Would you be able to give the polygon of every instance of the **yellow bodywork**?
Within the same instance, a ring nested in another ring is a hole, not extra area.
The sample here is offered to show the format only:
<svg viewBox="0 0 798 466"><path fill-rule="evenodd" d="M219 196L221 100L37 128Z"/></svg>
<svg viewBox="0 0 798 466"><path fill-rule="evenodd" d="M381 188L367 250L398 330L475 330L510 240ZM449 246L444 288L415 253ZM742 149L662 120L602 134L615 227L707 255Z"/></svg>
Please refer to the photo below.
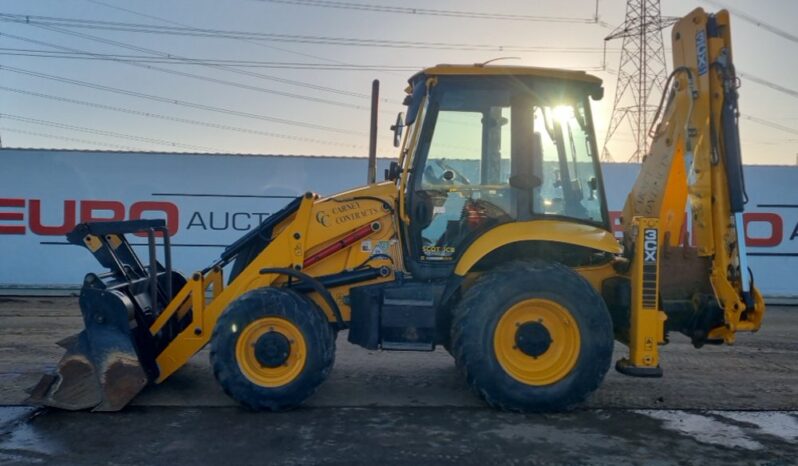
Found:
<svg viewBox="0 0 798 466"><path fill-rule="evenodd" d="M494 228L482 235L468 247L459 260L455 269L455 274L463 276L481 259L497 249L508 244L524 241L545 241L565 243L615 254L619 254L622 250L616 238L608 231L588 225L556 220L532 220L534 221L507 223Z"/></svg>
<svg viewBox="0 0 798 466"><path fill-rule="evenodd" d="M420 71L425 75L430 76L452 75L485 76L530 76L542 78L549 78L557 80L578 81L599 85L603 82L601 79L583 71L523 66L491 65L470 65L448 64L440 64Z"/></svg>
<svg viewBox="0 0 798 466"><path fill-rule="evenodd" d="M396 228L393 207L396 203L396 184L385 182L345 192L329 198L321 199L314 195L306 194L296 213L275 228L272 242L225 288L221 269L213 268L205 274L195 273L151 326L150 331L153 335L159 332L175 313L184 314L191 310L191 322L185 331L178 334L156 360L160 372L157 382L162 382L208 343L217 319L233 300L250 290L262 287L280 285L287 280L285 276L259 273L262 268L292 268L316 277L356 268L369 259L378 243L387 246L385 251L368 264L375 267L385 265L392 271L402 263L401 250L396 240ZM377 222L378 228L360 241L335 253L305 269L303 262L321 249L334 243L357 228ZM341 286L330 290L345 320L349 320L349 305L343 300L351 286ZM309 296L324 310L330 320L335 320L332 310L315 292ZM359 286L394 279L392 274L356 284Z"/></svg>

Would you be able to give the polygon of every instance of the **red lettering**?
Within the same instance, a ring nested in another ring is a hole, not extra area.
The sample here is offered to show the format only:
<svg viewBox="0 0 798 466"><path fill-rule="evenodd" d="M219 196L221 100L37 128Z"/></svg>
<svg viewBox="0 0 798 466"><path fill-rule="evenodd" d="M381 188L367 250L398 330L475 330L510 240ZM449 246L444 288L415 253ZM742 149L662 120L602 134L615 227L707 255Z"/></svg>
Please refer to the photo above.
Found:
<svg viewBox="0 0 798 466"><path fill-rule="evenodd" d="M143 212L160 212L165 214L166 224L169 235L173 236L177 234L179 227L179 211L177 206L171 202L151 201L140 201L131 205L129 215L130 220L142 219ZM146 233L136 233L136 235L146 237ZM159 236L163 236L160 232L155 234Z"/></svg>
<svg viewBox="0 0 798 466"><path fill-rule="evenodd" d="M119 221L124 220L125 212L125 207L121 202L115 201L85 200L80 202L80 214L81 222L106 221ZM112 216L95 216L95 211L101 211L110 212Z"/></svg>
<svg viewBox="0 0 798 466"><path fill-rule="evenodd" d="M0 198L0 207L15 208L25 208L25 199L7 198ZM0 225L0 234L25 234L26 230L24 225L14 225L10 226L6 225ZM0 212L0 221L24 221L24 212Z"/></svg>
<svg viewBox="0 0 798 466"><path fill-rule="evenodd" d="M44 225L42 221L42 208L40 199L29 199L28 203L29 217L28 226L33 234L50 236L66 234L73 230L77 222L77 200L63 200L62 222L58 225ZM80 205L80 222L113 221L120 221L125 220L125 205L118 201L96 200L81 200ZM179 229L179 211L178 206L170 202L142 201L130 205L129 216L130 220L142 219L146 214L156 212L161 214L161 218L165 217L167 230L170 236L176 235ZM25 222L25 211L16 212L0 210L0 221ZM27 200L14 198L0 198L0 208L25 208ZM26 233L26 225L0 225L0 234L18 234L22 235ZM146 237L146 232L138 235Z"/></svg>
<svg viewBox="0 0 798 466"><path fill-rule="evenodd" d="M41 223L41 201L37 199L31 199L29 202L29 225L30 229L34 234L41 235L65 235L74 229L76 222L76 201L72 200L64 200L63 220L60 226L46 226Z"/></svg>
<svg viewBox="0 0 798 466"><path fill-rule="evenodd" d="M743 220L746 239L746 245L753 247L774 247L779 245L783 238L783 222L780 216L772 213L753 212L743 214ZM769 223L771 232L769 237L750 237L748 233L749 225L754 222Z"/></svg>

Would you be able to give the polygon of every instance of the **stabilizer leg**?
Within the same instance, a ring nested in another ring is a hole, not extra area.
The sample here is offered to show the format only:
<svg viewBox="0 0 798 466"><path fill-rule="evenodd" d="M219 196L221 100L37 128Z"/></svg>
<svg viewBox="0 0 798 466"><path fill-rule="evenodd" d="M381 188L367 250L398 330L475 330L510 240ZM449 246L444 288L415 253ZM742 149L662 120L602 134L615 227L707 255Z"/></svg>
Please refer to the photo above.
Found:
<svg viewBox="0 0 798 466"><path fill-rule="evenodd" d="M659 255L660 247L658 222L656 218L635 217L632 229L635 234L634 249L631 267L631 277L632 286L629 349L629 357L619 360L616 364L616 370L625 375L641 377L661 377L663 372L659 364L658 346L664 342L664 323L667 317L659 308Z"/></svg>

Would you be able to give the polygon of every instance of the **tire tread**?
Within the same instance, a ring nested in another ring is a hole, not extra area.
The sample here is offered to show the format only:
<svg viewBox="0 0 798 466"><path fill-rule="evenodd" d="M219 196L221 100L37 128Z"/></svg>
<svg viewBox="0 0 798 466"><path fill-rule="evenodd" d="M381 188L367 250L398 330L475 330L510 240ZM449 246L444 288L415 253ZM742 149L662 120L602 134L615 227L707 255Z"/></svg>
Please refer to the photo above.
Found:
<svg viewBox="0 0 798 466"><path fill-rule="evenodd" d="M586 280L568 267L558 263L539 261L515 261L504 264L484 274L465 292L461 301L453 310L451 334L452 352L458 368L464 375L471 390L493 407L508 411L525 412L558 411L570 409L585 400L587 396L598 388L610 366L613 347L612 323L604 301ZM555 294L550 287L554 281L557 295L581 297L580 307L593 310L587 316L587 328L579 327L583 346L576 366L567 379L578 371L578 380L569 390L550 397L551 390L540 390L536 387L526 386L512 378L519 391L530 390L537 392L540 398L532 401L528 397L496 388L499 384L494 379L502 376L511 379L501 368L493 355L492 344L486 350L484 341L478 337L481 327L490 322L489 313L494 312L514 296L541 289L549 294ZM586 352L584 347L585 333L593 341L590 350Z"/></svg>
<svg viewBox="0 0 798 466"><path fill-rule="evenodd" d="M217 320L211 340L210 358L214 375L226 394L251 410L283 411L297 407L315 392L328 376L332 369L335 357L335 333L321 310L310 299L291 290L267 287L249 291L233 301ZM268 316L284 317L293 322L304 333L307 329L306 342L308 353L305 367L297 379L282 387L269 388L256 385L242 374L235 359L235 335L230 329L234 323L249 322ZM318 367L307 370L309 364ZM312 357L318 361L310 361Z"/></svg>

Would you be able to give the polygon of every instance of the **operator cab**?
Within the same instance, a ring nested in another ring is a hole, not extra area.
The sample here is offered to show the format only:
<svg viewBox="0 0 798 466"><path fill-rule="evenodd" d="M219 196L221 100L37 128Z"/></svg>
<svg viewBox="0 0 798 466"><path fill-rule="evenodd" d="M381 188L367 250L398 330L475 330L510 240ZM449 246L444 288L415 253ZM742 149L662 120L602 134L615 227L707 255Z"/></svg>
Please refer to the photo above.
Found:
<svg viewBox="0 0 798 466"><path fill-rule="evenodd" d="M609 231L609 223L588 98L601 98L602 88L600 79L580 72L518 67L440 65L423 71L410 78L407 116L403 124L408 127L401 159L408 176L401 179L409 221L405 228L408 262L414 274L429 278L446 276L471 241L500 224L541 219L555 219L587 224Z"/></svg>

